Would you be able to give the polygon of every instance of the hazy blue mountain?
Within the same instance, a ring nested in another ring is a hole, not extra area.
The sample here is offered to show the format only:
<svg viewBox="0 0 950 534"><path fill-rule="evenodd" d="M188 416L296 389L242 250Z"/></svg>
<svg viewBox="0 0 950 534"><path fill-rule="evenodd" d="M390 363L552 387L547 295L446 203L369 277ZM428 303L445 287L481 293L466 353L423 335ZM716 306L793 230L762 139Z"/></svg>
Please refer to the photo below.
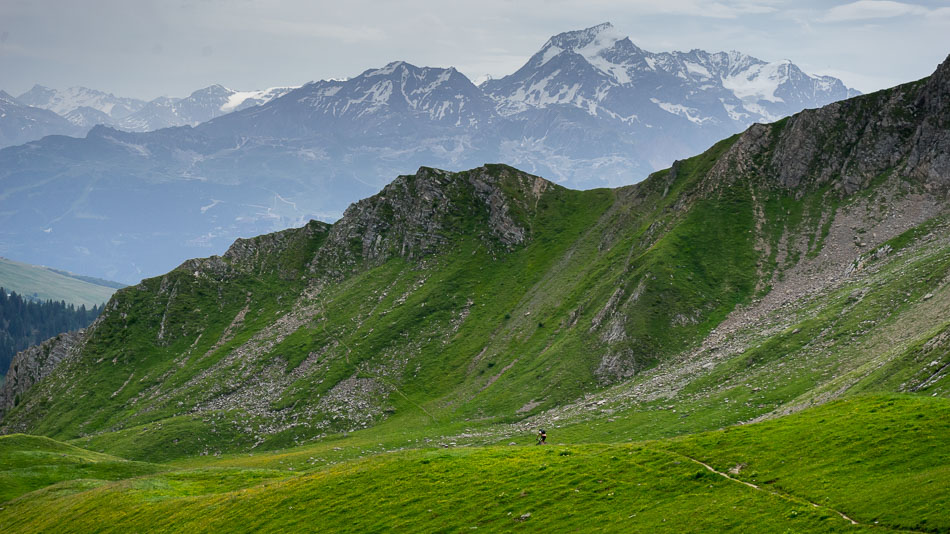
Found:
<svg viewBox="0 0 950 534"><path fill-rule="evenodd" d="M19 101L27 105L52 111L62 116L66 116L81 108L87 108L98 111L113 120L120 120L143 108L146 102L138 99L122 97L118 97L110 93L79 86L61 90L37 85L17 97ZM89 127L93 126L98 123L91 123ZM78 122L73 123L83 125Z"/></svg>
<svg viewBox="0 0 950 534"><path fill-rule="evenodd" d="M195 125L234 111L265 103L292 90L292 87L278 87L255 91L236 91L216 84L196 91L184 98L162 97L147 101L132 98L118 97L110 93L84 87L72 87L62 90L35 85L32 89L15 98L19 103L36 108L51 111L66 119L71 124L60 123L59 129L51 129L40 134L20 136L17 142L4 143L0 146L20 144L53 134L81 136L97 125L105 125L128 131L146 132L173 126ZM5 118L0 117L0 127L4 126Z"/></svg>
<svg viewBox="0 0 950 534"><path fill-rule="evenodd" d="M95 108L87 106L81 106L61 115L73 124L87 130L98 124L112 124L114 121L107 113Z"/></svg>
<svg viewBox="0 0 950 534"><path fill-rule="evenodd" d="M271 88L266 90L241 92L216 84L193 92L186 98L159 97L145 104L140 110L114 123L105 123L126 131L145 132L168 127L189 125L193 126L236 110L243 109L260 104L287 93L293 89L288 87Z"/></svg>
<svg viewBox="0 0 950 534"><path fill-rule="evenodd" d="M7 193L0 201L0 253L130 283L173 267L186 258L220 252L237 237L255 235L297 225L312 218L335 220L350 202L374 193L395 175L409 173L424 165L459 171L489 162L506 162L573 188L589 188L633 183L678 158L701 152L716 140L746 128L752 121L765 121L853 94L835 79L809 76L788 62L768 63L737 53L680 52L657 54L642 51L607 24L553 37L523 67L510 76L477 86L454 68L420 67L397 61L346 80L317 81L295 89L238 93L218 85L200 90L185 99L156 99L111 127L94 127L84 139L49 138L27 146L0 150L0 182ZM150 129L159 125L182 125L145 133L121 131Z"/></svg>
<svg viewBox="0 0 950 534"><path fill-rule="evenodd" d="M74 125L64 118L51 111L31 107L22 103L4 91L0 90L0 147L21 144L50 135L81 135L82 129Z"/></svg>

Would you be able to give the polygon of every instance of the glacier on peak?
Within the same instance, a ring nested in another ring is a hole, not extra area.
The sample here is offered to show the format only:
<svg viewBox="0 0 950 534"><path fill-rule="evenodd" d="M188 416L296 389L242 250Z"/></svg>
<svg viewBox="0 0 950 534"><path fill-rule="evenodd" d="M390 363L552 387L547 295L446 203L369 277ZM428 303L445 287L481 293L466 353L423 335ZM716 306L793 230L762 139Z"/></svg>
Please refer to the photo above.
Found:
<svg viewBox="0 0 950 534"><path fill-rule="evenodd" d="M723 87L729 90L741 101L754 103L758 101L779 102L785 102L781 97L776 96L775 92L783 82L788 80L789 61L784 60L777 62L756 64L743 71L721 77Z"/></svg>
<svg viewBox="0 0 950 534"><path fill-rule="evenodd" d="M220 106L220 110L226 113L247 107L245 103L252 105L258 105L266 103L295 89L299 88L299 86L290 86L288 87L273 87L261 90L249 91L237 91L228 89L231 93L226 102Z"/></svg>

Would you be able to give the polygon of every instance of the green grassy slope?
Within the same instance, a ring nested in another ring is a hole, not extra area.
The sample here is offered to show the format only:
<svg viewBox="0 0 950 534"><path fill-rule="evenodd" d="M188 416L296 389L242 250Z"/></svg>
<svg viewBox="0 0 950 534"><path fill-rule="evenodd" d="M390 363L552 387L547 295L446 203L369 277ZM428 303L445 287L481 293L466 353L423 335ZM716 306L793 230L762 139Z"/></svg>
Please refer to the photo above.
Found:
<svg viewBox="0 0 950 534"><path fill-rule="evenodd" d="M571 191L548 184L540 196L530 198L538 180L501 165L473 171L497 176L513 215L529 233L524 245L506 249L482 234L487 214L468 198L467 173L455 174L443 188L454 201L442 234L448 242L421 264L396 256L311 291L297 275L279 276L275 270L234 271L222 284L218 274L194 275L202 269L186 267L116 294L111 311L92 334L81 357L70 361L44 384L51 394L36 393L6 417L31 431L66 439L107 429L113 431L167 419L160 432L151 431L158 450L186 455L205 450L239 450L255 443L281 447L330 432L365 427L388 416L411 426L470 420L505 421L566 403L597 387L646 369L704 336L729 311L752 294L756 278L750 201L741 188L727 188L719 200L701 200L686 215L673 208L736 138L679 165L674 176L662 174L629 191ZM291 273L305 271L308 257L326 250L320 234L293 237L299 244L275 257ZM196 418L187 412L222 397L242 395L248 381L254 382L256 410L223 410ZM341 387L371 390L360 408L334 395ZM181 437L186 441L171 449L157 443ZM275 318L290 324L283 333L272 328ZM82 388L63 387L79 376ZM679 279L683 267L700 270ZM715 241L704 235L710 227L717 232ZM245 428L265 428L250 436Z"/></svg>
<svg viewBox="0 0 950 534"><path fill-rule="evenodd" d="M950 243L944 222L935 220L915 239L897 238L904 246L879 257L872 249L861 270L835 286L808 299L805 306L780 306L738 331L716 342L712 350L691 352L617 386L495 434L502 437L533 426L557 427L557 434L570 443L650 439L698 432L787 413L838 398L867 393L904 392L930 397L948 397L948 381L947 318L950 313L950 292L942 280L950 279Z"/></svg>
<svg viewBox="0 0 950 534"><path fill-rule="evenodd" d="M85 480L90 484L150 474L168 469L159 465L128 461L120 458L90 451L42 437L15 434L0 437L0 503L62 481Z"/></svg>
<svg viewBox="0 0 950 534"><path fill-rule="evenodd" d="M657 390L656 374L678 365L738 305L751 305L803 257L822 251L829 216L862 205L872 193L843 198L824 185L805 189L796 201L784 190L761 181L706 183L707 175L738 140L732 138L631 188L578 192L552 186L533 197L539 180L502 165L456 174L422 174L407 179L405 187L435 187L449 199L438 234L441 244L419 261L402 255L369 256L362 240L329 245L328 228L286 232L247 241L247 256L195 262L117 294L111 312L90 337L81 357L69 361L4 418L9 429L40 433L139 460L160 461L199 454L286 447L342 432L382 424L380 431L411 428L410 437L457 434L520 420L564 406L611 383L634 376L604 409L629 409L622 393L646 385ZM743 334L747 348L711 363L646 396L625 424L602 425L604 417L587 414L577 434L597 435L608 428L631 439L648 439L712 429L840 396L842 391L910 391L901 378L920 375L930 393L947 393L942 377L926 373L934 358L913 352L946 329L934 321L950 303L941 281L948 276L950 246L940 239L943 219L934 219L893 239L886 254L868 251L861 272L796 308L783 307ZM484 206L472 200L468 177L481 171L495 177L528 238L521 245L506 247L484 232L490 223ZM391 201L399 192L386 192L360 208L380 217L366 226L386 244L400 222ZM327 279L316 257L349 267ZM898 190L916 185L886 176L877 186Z"/></svg>
<svg viewBox="0 0 950 534"><path fill-rule="evenodd" d="M810 501L842 512L858 521L918 531L950 531L950 520L945 512L950 502L950 406L946 399L902 396L870 396L832 403L798 414L759 424L733 428L671 441L666 444L673 450L705 462L722 472L739 467L736 478L786 494L806 497Z"/></svg>
<svg viewBox="0 0 950 534"><path fill-rule="evenodd" d="M147 527L151 531L302 531L377 532L396 530L453 532L474 529L496 531L614 531L618 532L789 531L796 532L881 531L947 531L950 527L947 504L950 488L946 483L950 436L950 403L945 399L901 396L871 397L833 403L773 421L667 441L584 445L557 441L548 447L514 446L414 449L378 454L369 453L328 467L316 467L306 458L307 447L280 452L206 459L190 467L89 487L66 481L2 505L0 520L12 532L128 531ZM735 479L731 480L708 470L695 460L705 463ZM352 437L338 441L335 448L347 448Z"/></svg>
<svg viewBox="0 0 950 534"><path fill-rule="evenodd" d="M117 288L94 283L89 278L81 279L64 272L44 267L27 264L0 257L0 286L10 292L15 292L25 297L43 300L64 301L78 306L83 304L89 307L106 303Z"/></svg>

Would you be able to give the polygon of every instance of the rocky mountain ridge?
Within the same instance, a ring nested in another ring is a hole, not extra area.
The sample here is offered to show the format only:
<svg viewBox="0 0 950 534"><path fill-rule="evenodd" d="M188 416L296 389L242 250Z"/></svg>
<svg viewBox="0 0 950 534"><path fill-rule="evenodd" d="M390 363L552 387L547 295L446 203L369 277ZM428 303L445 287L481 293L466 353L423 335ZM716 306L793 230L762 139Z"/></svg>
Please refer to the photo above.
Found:
<svg viewBox="0 0 950 534"><path fill-rule="evenodd" d="M41 109L36 109L21 103L15 98L0 89L0 147L5 146L20 144L50 135L81 135L81 129L76 127L66 120L55 113Z"/></svg>
<svg viewBox="0 0 950 534"><path fill-rule="evenodd" d="M84 335L83 330L61 334L33 347L19 353L14 359L6 376L0 396L0 402L4 407L4 413L19 405L21 397L35 384L53 372L58 364L72 355L76 351L80 349Z"/></svg>
<svg viewBox="0 0 950 534"><path fill-rule="evenodd" d="M80 138L96 125L104 125L132 132L147 132L164 128L188 125L194 126L224 114L262 104L289 92L296 87L277 87L255 91L237 91L218 84L197 90L185 98L161 97L148 101L132 98L118 97L110 93L84 87L72 87L62 90L49 88L38 84L28 91L15 98L8 95L8 99L32 108L50 111L67 120L71 126L60 123L56 128L49 128L41 132L24 133L13 142L1 143L0 147L20 144L40 139L48 135L67 135ZM6 123L0 116L0 127Z"/></svg>

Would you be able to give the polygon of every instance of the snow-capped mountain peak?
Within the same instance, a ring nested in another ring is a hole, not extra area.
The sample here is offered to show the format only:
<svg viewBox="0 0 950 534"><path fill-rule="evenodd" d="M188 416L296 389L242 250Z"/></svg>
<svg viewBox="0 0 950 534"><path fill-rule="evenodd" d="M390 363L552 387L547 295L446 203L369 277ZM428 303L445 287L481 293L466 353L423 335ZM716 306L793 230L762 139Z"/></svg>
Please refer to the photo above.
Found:
<svg viewBox="0 0 950 534"><path fill-rule="evenodd" d="M727 74L721 77L723 87L729 90L741 101L754 103L759 101L778 102L783 102L782 98L776 95L779 86L789 80L789 70L794 67L788 59L775 62L754 64L743 70L739 70L733 74Z"/></svg>
<svg viewBox="0 0 950 534"><path fill-rule="evenodd" d="M323 80L309 83L258 108L241 111L209 122L199 127L202 131L212 133L244 128L238 125L253 124L257 134L287 136L287 117L298 119L299 123L293 134L304 137L352 138L368 135L377 138L412 136L412 132L439 130L454 131L459 128L475 130L495 119L494 103L464 75L454 68L419 67L403 61L396 61L379 68L369 69L357 76L343 80Z"/></svg>
<svg viewBox="0 0 950 534"><path fill-rule="evenodd" d="M576 54L582 57L590 64L618 83L629 83L629 77L626 73L632 58L643 52L623 34L614 28L611 23L607 22L587 29L562 33L552 37L532 59L529 63L534 63L535 67L540 67L564 53Z"/></svg>
<svg viewBox="0 0 950 534"><path fill-rule="evenodd" d="M581 50L593 54L602 49L612 47L615 42L627 37L616 30L610 22L606 22L586 29L565 32L551 37L542 49L552 46L564 50L572 50L583 54Z"/></svg>
<svg viewBox="0 0 950 534"><path fill-rule="evenodd" d="M116 120L124 118L141 109L145 105L144 101L132 98L117 97L113 94L78 86L74 86L61 90L48 88L37 84L27 92L16 98L23 104L52 111L62 116L66 116L80 108L88 108ZM90 126L74 119L70 120L80 126Z"/></svg>
<svg viewBox="0 0 950 534"><path fill-rule="evenodd" d="M499 113L509 116L529 110L565 105L581 109L593 116L606 116L626 123L644 121L651 104L663 112L706 127L717 124L735 123L730 129L743 128L754 122L772 121L806 107L812 107L856 95L837 79L807 75L787 59L769 63L737 51L712 53L697 49L686 52L668 52L654 53L642 50L608 22L589 28L555 35L515 73L497 80L488 80L481 86L494 100ZM659 115L648 123L662 122L670 118Z"/></svg>
<svg viewBox="0 0 950 534"><path fill-rule="evenodd" d="M306 86L295 94L298 101L310 108L333 117L367 118L374 115L377 121L394 113L408 113L416 118L458 125L474 125L482 118L493 115L493 104L470 80L454 68L419 67L403 61L394 61L381 68L365 70L361 75L342 81L323 81Z"/></svg>

